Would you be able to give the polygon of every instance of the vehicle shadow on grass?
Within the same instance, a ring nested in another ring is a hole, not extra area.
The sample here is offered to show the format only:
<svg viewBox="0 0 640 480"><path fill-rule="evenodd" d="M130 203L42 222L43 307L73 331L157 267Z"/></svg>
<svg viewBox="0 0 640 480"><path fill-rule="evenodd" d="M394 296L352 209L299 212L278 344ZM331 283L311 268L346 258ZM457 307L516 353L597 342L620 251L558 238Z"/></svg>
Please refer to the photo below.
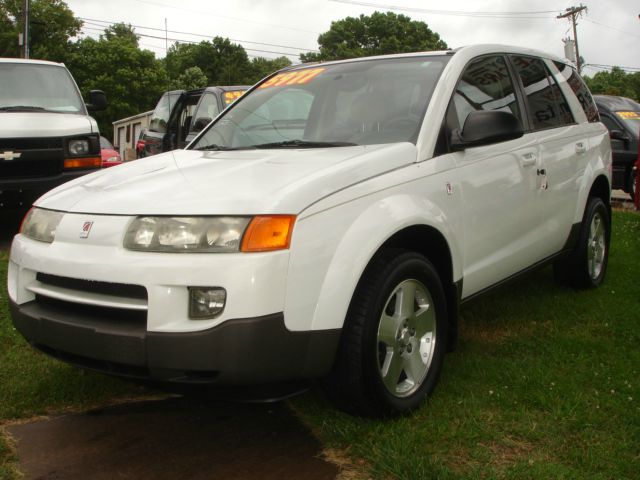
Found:
<svg viewBox="0 0 640 480"><path fill-rule="evenodd" d="M173 397L164 400L136 402L50 418L8 427L8 431L15 441L20 467L26 478L69 479L170 479L182 478L197 479L279 479L283 478L334 479L338 473L337 467L320 459L321 446L291 412L284 402L269 404L243 404L200 400L187 397Z"/></svg>

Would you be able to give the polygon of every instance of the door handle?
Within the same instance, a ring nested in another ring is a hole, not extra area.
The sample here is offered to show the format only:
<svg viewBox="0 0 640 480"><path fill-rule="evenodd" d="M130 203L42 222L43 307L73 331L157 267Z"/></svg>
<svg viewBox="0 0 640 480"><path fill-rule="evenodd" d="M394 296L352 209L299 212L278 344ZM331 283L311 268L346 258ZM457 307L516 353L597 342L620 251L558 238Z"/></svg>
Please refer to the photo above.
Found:
<svg viewBox="0 0 640 480"><path fill-rule="evenodd" d="M536 164L537 157L535 153L526 153L521 156L521 165L524 167L532 166Z"/></svg>
<svg viewBox="0 0 640 480"><path fill-rule="evenodd" d="M582 154L586 152L587 150L586 146L584 142L579 142L575 144L575 150L577 154Z"/></svg>

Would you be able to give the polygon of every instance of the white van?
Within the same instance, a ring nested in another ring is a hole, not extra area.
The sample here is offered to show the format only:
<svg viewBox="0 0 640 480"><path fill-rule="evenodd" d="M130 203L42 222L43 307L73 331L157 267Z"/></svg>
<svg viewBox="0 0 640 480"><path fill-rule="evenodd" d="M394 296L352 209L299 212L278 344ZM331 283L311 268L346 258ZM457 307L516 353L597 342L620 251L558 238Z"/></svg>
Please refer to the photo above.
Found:
<svg viewBox="0 0 640 480"><path fill-rule="evenodd" d="M166 153L79 179L55 190L37 201L12 244L8 273L9 302L15 326L36 348L72 364L127 377L220 385L254 385L327 377L332 399L347 411L375 415L412 410L434 389L447 351L455 346L459 305L534 267L553 262L559 280L581 289L601 284L607 268L610 232L611 149L606 128L600 123L592 97L573 67L560 59L532 50L487 44L450 51L384 56L291 67L257 84L213 121L186 149Z"/></svg>
<svg viewBox="0 0 640 480"><path fill-rule="evenodd" d="M95 120L88 115L88 110L100 110L106 108L106 101L103 91L91 91L91 104L86 106L72 77L64 65L46 61L0 58L0 213L8 213L27 209L43 193L67 181L101 167L101 161L98 126Z"/></svg>

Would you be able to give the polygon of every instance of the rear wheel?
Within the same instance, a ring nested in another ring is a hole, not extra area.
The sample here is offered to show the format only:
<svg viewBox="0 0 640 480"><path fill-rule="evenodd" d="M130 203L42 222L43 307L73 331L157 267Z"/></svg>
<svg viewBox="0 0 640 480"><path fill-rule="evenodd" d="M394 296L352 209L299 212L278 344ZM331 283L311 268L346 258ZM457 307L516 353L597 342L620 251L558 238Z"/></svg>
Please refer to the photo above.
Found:
<svg viewBox="0 0 640 480"><path fill-rule="evenodd" d="M610 220L608 211L602 199L592 196L587 203L578 242L574 249L568 257L555 263L554 270L557 279L562 283L578 288L591 288L601 284L605 276L608 260L610 233Z"/></svg>
<svg viewBox="0 0 640 480"><path fill-rule="evenodd" d="M329 381L329 395L339 407L351 413L374 416L402 413L414 410L435 387L442 366L446 343L446 305L444 293L437 271L425 257L417 253L400 250L386 250L375 258L365 272L354 295L345 324L339 354Z"/></svg>

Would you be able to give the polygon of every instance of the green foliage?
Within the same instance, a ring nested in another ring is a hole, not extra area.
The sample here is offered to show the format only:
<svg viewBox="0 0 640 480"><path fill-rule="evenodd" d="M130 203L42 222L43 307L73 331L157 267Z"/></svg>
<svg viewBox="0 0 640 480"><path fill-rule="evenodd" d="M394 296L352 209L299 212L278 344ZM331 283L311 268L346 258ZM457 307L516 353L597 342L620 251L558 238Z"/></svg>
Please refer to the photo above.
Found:
<svg viewBox="0 0 640 480"><path fill-rule="evenodd" d="M70 39L79 33L82 23L62 0L30 0L30 57L55 61L64 61L66 52ZM0 57L20 57L20 50L18 46L18 33L23 31L23 0L0 0Z"/></svg>
<svg viewBox="0 0 640 480"><path fill-rule="evenodd" d="M447 44L423 22L410 20L410 17L389 12L383 13L375 12L370 16L361 15L357 18L349 17L332 23L330 29L319 36L320 53L311 53L301 54L300 58L304 62L341 59L375 55L421 51L442 50L447 49Z"/></svg>
<svg viewBox="0 0 640 480"><path fill-rule="evenodd" d="M189 90L206 87L208 84L207 78L198 66L194 66L186 69L177 79L173 84L173 89L178 89Z"/></svg>
<svg viewBox="0 0 640 480"><path fill-rule="evenodd" d="M593 94L600 94L621 96L630 98L636 101L640 101L640 72L631 73L627 73L618 67L614 67L611 71L604 71L596 73L592 78L584 76L584 80Z"/></svg>
<svg viewBox="0 0 640 480"><path fill-rule="evenodd" d="M251 73L246 82L248 84L253 84L264 78L270 74L276 71L291 65L291 61L286 57L282 56L274 59L268 59L260 57L253 58L251 62Z"/></svg>
<svg viewBox="0 0 640 480"><path fill-rule="evenodd" d="M108 106L105 111L92 113L98 122L101 133L110 138L112 131L112 121L151 109L168 86L168 80L161 61L157 60L151 51L138 49L137 39L129 27L122 25L112 27L98 40L85 38L71 44L67 57L66 64L76 80L85 98L90 90L99 89L104 91L108 100Z"/></svg>

